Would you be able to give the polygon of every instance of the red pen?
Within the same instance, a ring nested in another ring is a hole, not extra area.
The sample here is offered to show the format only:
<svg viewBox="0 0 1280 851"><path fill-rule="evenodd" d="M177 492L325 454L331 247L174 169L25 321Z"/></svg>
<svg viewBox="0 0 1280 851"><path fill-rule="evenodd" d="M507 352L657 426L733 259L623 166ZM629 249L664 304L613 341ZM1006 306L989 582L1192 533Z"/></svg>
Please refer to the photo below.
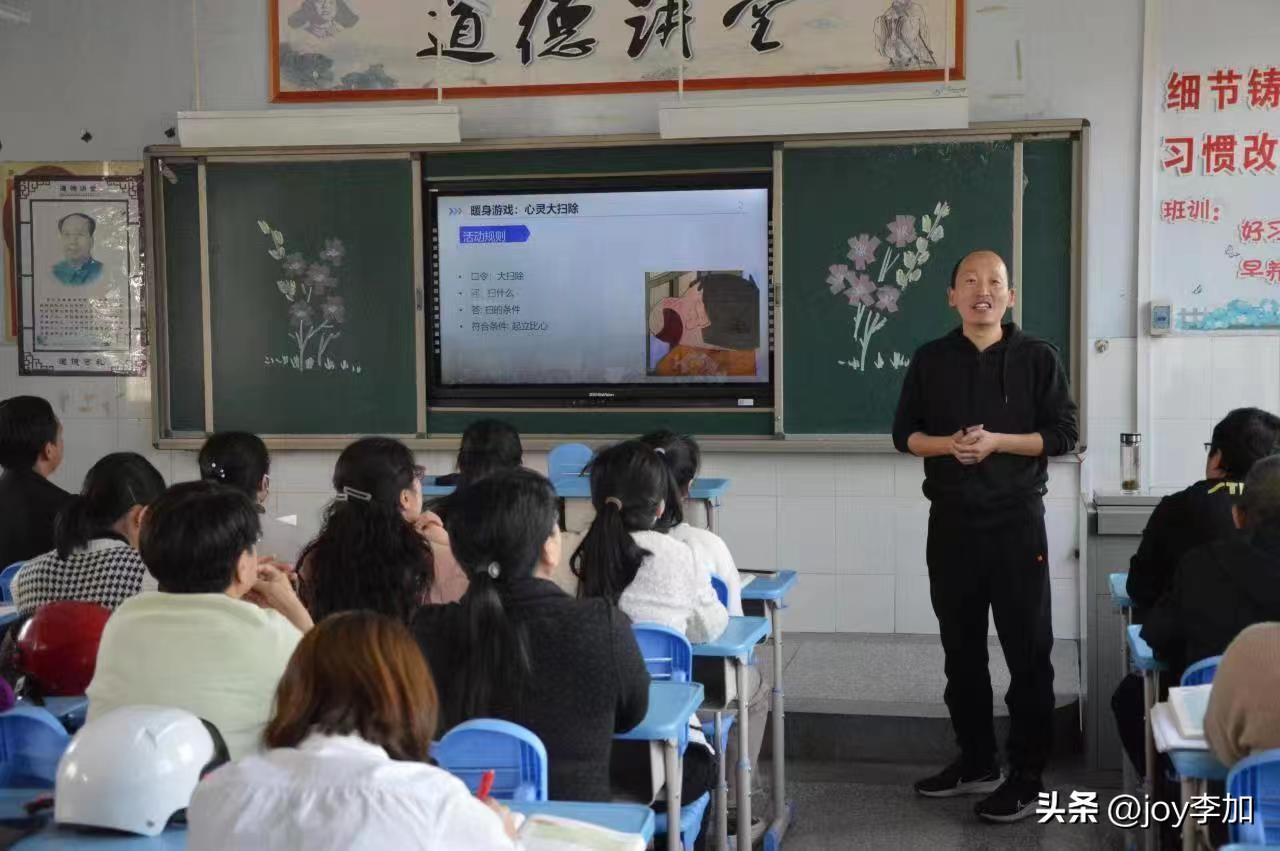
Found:
<svg viewBox="0 0 1280 851"><path fill-rule="evenodd" d="M495 771L491 769L486 771L482 776L479 787L476 793L476 797L482 801L488 798L492 788L495 778Z"/></svg>

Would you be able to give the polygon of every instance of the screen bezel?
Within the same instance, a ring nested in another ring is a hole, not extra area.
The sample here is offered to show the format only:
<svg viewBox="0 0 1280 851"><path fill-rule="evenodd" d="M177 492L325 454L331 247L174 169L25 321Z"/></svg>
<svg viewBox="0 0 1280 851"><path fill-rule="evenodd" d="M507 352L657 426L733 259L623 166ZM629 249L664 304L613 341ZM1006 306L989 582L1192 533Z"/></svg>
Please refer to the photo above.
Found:
<svg viewBox="0 0 1280 851"><path fill-rule="evenodd" d="M774 339L775 301L773 247L774 231L772 173L766 172L712 173L579 178L452 180L427 182L423 192L425 243L429 247L426 293L428 406L439 408L517 408L608 407L730 408L753 410L772 408L774 401L775 364ZM633 192L710 189L762 189L766 191L768 279L766 288L767 320L766 327L767 369L765 381L731 383L722 381L652 384L635 383L499 384L445 385L441 380L439 229L436 212L438 198L465 199L480 196L573 193Z"/></svg>

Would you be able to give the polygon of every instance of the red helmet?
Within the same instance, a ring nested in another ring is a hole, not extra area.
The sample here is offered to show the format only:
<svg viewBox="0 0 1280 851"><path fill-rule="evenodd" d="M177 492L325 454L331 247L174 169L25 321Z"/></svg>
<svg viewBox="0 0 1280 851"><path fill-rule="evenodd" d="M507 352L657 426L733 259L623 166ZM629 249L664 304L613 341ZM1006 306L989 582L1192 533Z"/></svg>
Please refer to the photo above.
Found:
<svg viewBox="0 0 1280 851"><path fill-rule="evenodd" d="M18 637L17 667L26 675L42 696L76 696L84 694L93 676L101 635L111 612L103 606L85 602L61 601L44 605L24 624Z"/></svg>

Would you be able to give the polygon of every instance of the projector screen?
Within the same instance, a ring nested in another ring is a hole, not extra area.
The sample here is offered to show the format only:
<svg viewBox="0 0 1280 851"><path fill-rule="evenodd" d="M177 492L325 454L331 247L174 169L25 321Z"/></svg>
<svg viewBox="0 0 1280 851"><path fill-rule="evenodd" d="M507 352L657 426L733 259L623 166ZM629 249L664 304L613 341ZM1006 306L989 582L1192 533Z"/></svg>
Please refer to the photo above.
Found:
<svg viewBox="0 0 1280 851"><path fill-rule="evenodd" d="M769 381L769 190L756 188L696 188L494 194L432 192L436 246L435 385L446 389L483 386L652 387L683 385L766 385Z"/></svg>

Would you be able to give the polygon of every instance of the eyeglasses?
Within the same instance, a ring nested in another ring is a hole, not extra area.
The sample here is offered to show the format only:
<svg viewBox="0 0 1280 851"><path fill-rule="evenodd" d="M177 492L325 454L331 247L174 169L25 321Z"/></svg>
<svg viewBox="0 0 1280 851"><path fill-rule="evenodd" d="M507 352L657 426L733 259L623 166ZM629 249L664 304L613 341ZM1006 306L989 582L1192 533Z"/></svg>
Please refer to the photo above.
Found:
<svg viewBox="0 0 1280 851"><path fill-rule="evenodd" d="M1212 451L1212 442L1206 442L1203 444L1206 454L1210 454Z"/></svg>
<svg viewBox="0 0 1280 851"><path fill-rule="evenodd" d="M415 465L413 468L414 477L419 481L424 480L427 476L427 471L424 465Z"/></svg>

